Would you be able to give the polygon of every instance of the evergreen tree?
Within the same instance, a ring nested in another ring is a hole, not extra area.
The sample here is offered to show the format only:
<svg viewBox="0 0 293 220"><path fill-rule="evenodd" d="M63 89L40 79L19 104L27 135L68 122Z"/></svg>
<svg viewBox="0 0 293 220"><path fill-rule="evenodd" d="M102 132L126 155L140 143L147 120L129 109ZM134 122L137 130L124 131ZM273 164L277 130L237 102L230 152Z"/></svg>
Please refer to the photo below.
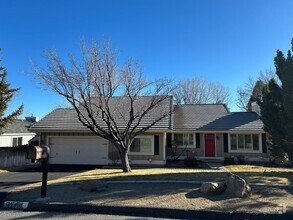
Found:
<svg viewBox="0 0 293 220"><path fill-rule="evenodd" d="M260 79L259 78L256 82L252 91L252 93L249 100L247 104L247 107L248 111L252 111L252 103L257 101L262 95L262 91L265 85L265 83Z"/></svg>
<svg viewBox="0 0 293 220"><path fill-rule="evenodd" d="M282 157L285 152L282 147L283 143L282 140L284 139L285 133L283 117L284 112L283 103L283 99L280 86L272 79L269 84L265 86L263 90L263 94L260 102L259 103L261 110L261 118L264 124L264 130L270 134L270 143L269 145L271 153L276 157Z"/></svg>
<svg viewBox="0 0 293 220"><path fill-rule="evenodd" d="M7 123L11 122L17 118L21 113L23 109L23 105L22 105L15 111L8 115L5 115L5 113L8 107L8 105L11 100L19 89L12 89L11 90L10 85L6 80L7 75L7 71L5 68L0 65L0 132L1 134L3 129L7 124ZM2 61L0 58L0 62Z"/></svg>
<svg viewBox="0 0 293 220"><path fill-rule="evenodd" d="M273 155L277 156L281 156L287 153L292 161L293 155L293 60L290 49L286 58L281 51L277 49L277 55L274 60L275 61L276 73L279 78L281 82L280 86L274 81L276 80L271 80L268 85L264 88L263 92L262 97L259 102L261 109L261 117L264 123L265 130L269 133L271 137L271 141L270 145ZM292 40L292 51L293 49L293 38Z"/></svg>

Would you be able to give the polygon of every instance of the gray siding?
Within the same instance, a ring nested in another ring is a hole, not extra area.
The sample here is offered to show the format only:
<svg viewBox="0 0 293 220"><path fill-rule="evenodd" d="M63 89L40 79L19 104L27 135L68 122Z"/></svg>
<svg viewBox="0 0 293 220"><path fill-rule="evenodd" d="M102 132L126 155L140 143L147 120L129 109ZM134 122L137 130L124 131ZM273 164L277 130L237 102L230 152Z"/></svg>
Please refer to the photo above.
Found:
<svg viewBox="0 0 293 220"><path fill-rule="evenodd" d="M215 156L218 157L222 157L224 152L224 139L223 134L217 133L216 136L216 143Z"/></svg>
<svg viewBox="0 0 293 220"><path fill-rule="evenodd" d="M150 160L150 159L154 161L158 160L163 161L163 134L161 133L147 133L147 135L159 135L159 155L129 155L129 159L132 160ZM91 133L42 133L41 135L41 139L45 145L48 145L50 143L47 143L47 137L50 136L93 136L93 134ZM113 161L111 162L115 163L120 162L120 158L119 154L117 150L113 144L109 142L108 151L108 159Z"/></svg>
<svg viewBox="0 0 293 220"><path fill-rule="evenodd" d="M148 136L157 135L159 135L159 155L129 155L129 159L132 160L150 160L150 159L154 161L161 160L162 162L163 158L163 134L149 133L145 134ZM111 143L109 145L108 159L113 161L113 163L120 161L119 153L118 152L115 146Z"/></svg>

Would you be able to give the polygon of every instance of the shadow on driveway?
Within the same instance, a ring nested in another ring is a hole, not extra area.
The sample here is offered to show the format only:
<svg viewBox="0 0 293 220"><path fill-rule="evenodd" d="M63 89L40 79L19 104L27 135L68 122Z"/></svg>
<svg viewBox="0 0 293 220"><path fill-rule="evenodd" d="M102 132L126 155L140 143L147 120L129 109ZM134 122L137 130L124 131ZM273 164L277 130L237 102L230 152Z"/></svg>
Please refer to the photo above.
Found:
<svg viewBox="0 0 293 220"><path fill-rule="evenodd" d="M92 165L51 165L51 163L48 167L48 172L52 172L56 173L61 172L78 172L90 170L91 170L103 167L102 166ZM11 171L12 172L42 172L42 168L41 165L36 164L35 166L25 167L21 168Z"/></svg>

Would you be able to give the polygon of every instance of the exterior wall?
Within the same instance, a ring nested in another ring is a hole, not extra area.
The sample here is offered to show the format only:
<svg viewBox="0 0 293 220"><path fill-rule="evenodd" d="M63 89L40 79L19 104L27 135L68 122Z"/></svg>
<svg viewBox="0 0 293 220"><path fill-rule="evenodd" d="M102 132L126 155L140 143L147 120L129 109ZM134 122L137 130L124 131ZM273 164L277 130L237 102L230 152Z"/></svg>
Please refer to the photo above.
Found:
<svg viewBox="0 0 293 220"><path fill-rule="evenodd" d="M266 153L258 152L224 152L224 133L216 132L215 135L215 158L233 157L237 158L237 156L242 155L246 156L249 160L258 160L256 161L268 160L270 154ZM205 134L208 133L213 133L211 132L202 132L204 133L200 133L200 144L199 148L187 148L180 158L180 159L184 159L189 153L189 155L191 154L197 157L205 157ZM172 154L172 151L169 147L167 150L167 157L170 158ZM177 155L180 153L182 148L177 149ZM244 134L240 132L239 132L239 134ZM228 133L228 137L229 135L231 133ZM260 139L261 141L261 137L260 135ZM249 132L252 133L254 132Z"/></svg>
<svg viewBox="0 0 293 220"><path fill-rule="evenodd" d="M183 159L190 155L197 156L204 156L204 143L203 139L204 135L202 134L200 134L200 146L198 149L197 146L193 147L188 147L182 154L180 158L181 159ZM169 159L172 155L172 149L167 147L167 156ZM175 155L179 155L184 149L185 148L178 147L176 151ZM194 132L187 132L190 133L194 133L195 137L196 135L196 133ZM194 142L197 143L196 136ZM182 132L177 132L180 133Z"/></svg>
<svg viewBox="0 0 293 220"><path fill-rule="evenodd" d="M245 160L250 161L269 161L269 157L270 158L268 153L224 153L224 157L235 157L233 158L237 159L237 157L241 155L245 156Z"/></svg>
<svg viewBox="0 0 293 220"><path fill-rule="evenodd" d="M216 143L215 156L218 157L223 157L224 151L224 141L223 134L219 133L216 133L215 138L216 136Z"/></svg>
<svg viewBox="0 0 293 220"><path fill-rule="evenodd" d="M163 144L164 142L163 137L164 137L163 133L149 133L145 134L148 136L155 135L159 135L159 155L129 155L130 163L137 164L156 164L161 165L165 164L164 155L164 148ZM47 137L50 136L84 136L93 136L93 134L91 133L41 133L41 141L46 145L48 145L47 141ZM109 142L108 149L108 156L109 164L117 164L121 163L119 154L116 148L113 144Z"/></svg>
<svg viewBox="0 0 293 220"><path fill-rule="evenodd" d="M250 161L269 161L270 159L270 154L268 148L268 146L266 146L267 150L267 153L263 153L263 150L264 144L262 141L262 133L258 133L248 132L248 134L259 134L259 138L260 147L259 151L255 152L231 152L230 147L230 139L229 134L245 134L247 133L240 132L236 133L234 132L228 134L228 152L224 153L224 157L233 157L237 159L238 155L239 157L240 155L245 157L245 160ZM267 136L267 141L268 139L268 134Z"/></svg>
<svg viewBox="0 0 293 220"><path fill-rule="evenodd" d="M35 135L35 133L30 133L16 134L18 133L12 134L5 134L5 133L0 136L0 147L12 147L13 145L13 138L22 137L22 145L24 145L28 144L28 141L32 139Z"/></svg>
<svg viewBox="0 0 293 220"><path fill-rule="evenodd" d="M42 143L46 145L48 145L47 141L47 137L50 136L93 136L93 134L89 133L55 133L57 132L53 133L54 132L50 133L41 133L41 137L40 138Z"/></svg>
<svg viewBox="0 0 293 220"><path fill-rule="evenodd" d="M162 134L154 133L147 133L146 136L159 135L159 155L130 155L129 153L129 157L130 163L139 163L139 161L144 161L144 164L148 164L156 163L153 161L163 161L163 163L165 163L163 154L164 152L163 147L164 149L163 143L163 139L164 135L161 133ZM118 151L115 146L111 143L109 143L109 148L108 155L109 163L115 164L120 163L120 157Z"/></svg>

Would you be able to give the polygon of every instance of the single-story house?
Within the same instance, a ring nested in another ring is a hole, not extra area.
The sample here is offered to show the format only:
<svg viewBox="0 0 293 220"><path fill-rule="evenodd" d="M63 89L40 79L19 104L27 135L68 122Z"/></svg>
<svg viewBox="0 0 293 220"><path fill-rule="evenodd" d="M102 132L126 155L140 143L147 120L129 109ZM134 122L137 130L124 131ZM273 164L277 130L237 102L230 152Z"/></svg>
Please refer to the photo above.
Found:
<svg viewBox="0 0 293 220"><path fill-rule="evenodd" d="M35 136L37 134L28 130L35 122L35 117L27 117L25 118L27 119L23 120L18 119L8 124L7 125L6 127L2 129L2 133L0 136L0 147L13 147L28 144L30 140L32 140Z"/></svg>
<svg viewBox="0 0 293 220"><path fill-rule="evenodd" d="M144 133L136 137L130 149L129 154L130 164L164 165L168 159L172 157L175 148L177 152L185 150L180 159L186 158L187 154L191 154L200 159L223 159L227 157L242 155L246 157L250 160L267 160L268 156L266 142L266 135L263 129L263 124L258 114L254 112L230 112L224 104L201 104L179 105L174 107L175 111L172 110L174 106L172 97L162 105L173 113L168 116L156 124ZM66 108L57 108L46 116L36 124L32 126L30 130L39 134L41 142L49 146L51 150L49 164L79 164L108 165L120 163L119 155L112 143L102 138L95 135L77 119L77 115L74 109ZM149 115L144 123L151 119L153 115ZM123 128L123 120L120 120L121 125ZM151 114L158 114L157 110Z"/></svg>

